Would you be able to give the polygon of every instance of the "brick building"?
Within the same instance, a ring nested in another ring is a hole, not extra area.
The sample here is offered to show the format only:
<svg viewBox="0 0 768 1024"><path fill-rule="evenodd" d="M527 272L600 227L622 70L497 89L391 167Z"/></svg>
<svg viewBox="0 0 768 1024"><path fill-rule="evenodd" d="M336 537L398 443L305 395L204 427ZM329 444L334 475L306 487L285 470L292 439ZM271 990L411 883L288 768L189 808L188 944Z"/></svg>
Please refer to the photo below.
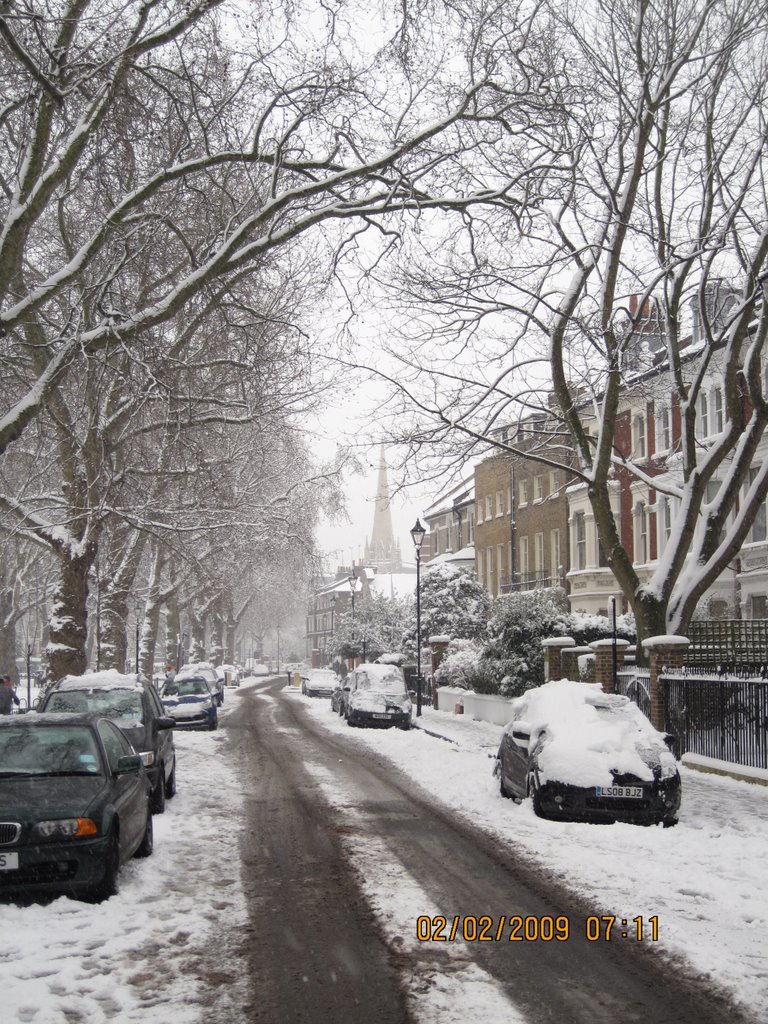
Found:
<svg viewBox="0 0 768 1024"><path fill-rule="evenodd" d="M569 539L566 488L573 476L564 468L556 468L521 454L503 453L489 457L475 467L475 528L476 574L492 596L518 590L554 586L566 587ZM500 438L509 441L518 449L563 463L564 452L554 421L543 415L521 421L512 440L508 433Z"/></svg>

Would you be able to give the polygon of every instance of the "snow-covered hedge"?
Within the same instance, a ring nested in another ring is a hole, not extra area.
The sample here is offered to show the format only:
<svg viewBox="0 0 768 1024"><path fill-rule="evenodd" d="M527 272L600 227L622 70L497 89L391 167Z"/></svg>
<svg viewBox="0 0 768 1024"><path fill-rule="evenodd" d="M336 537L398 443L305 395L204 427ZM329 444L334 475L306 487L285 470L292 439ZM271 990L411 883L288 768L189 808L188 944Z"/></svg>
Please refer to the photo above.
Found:
<svg viewBox="0 0 768 1024"><path fill-rule="evenodd" d="M477 667L482 674L481 687L476 692L495 692L508 697L518 696L527 690L544 682L544 653L541 640L556 636L571 636L579 647L611 635L611 625L606 617L568 612L566 595L560 588L519 592L501 597L492 604L488 627L489 638ZM635 638L634 622L630 616L621 616L617 621L617 635L632 642ZM493 681L494 689L489 688L489 676Z"/></svg>

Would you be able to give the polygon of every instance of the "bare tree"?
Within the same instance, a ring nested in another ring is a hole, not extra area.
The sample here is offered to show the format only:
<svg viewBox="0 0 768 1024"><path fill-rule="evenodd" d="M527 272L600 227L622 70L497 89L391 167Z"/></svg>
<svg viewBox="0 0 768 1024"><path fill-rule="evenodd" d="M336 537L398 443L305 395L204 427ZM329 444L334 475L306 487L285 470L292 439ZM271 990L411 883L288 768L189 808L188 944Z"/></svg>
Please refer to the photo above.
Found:
<svg viewBox="0 0 768 1024"><path fill-rule="evenodd" d="M84 668L88 583L103 529L112 515L143 527L162 526L148 495L144 511L137 511L130 474L152 472L152 444L162 446L154 462L163 462L170 434L206 425L246 423L267 415L254 379L268 371L260 340L272 330L285 337L292 330L279 299L289 278L311 299L318 277L307 288L304 270L338 248L334 226L352 220L363 230L398 213L441 207L462 211L480 203L511 204L508 181L490 191L461 169L459 157L489 126L487 144L514 132L499 111L513 117L530 96L546 122L545 76L525 54L527 22L514 26L520 45L513 86L498 86L489 67L471 54L445 54L427 38L418 53L384 39L376 52L358 52L352 30L335 17L309 24L279 8L273 14L218 0L63 0L21 0L0 10L0 74L5 100L0 112L0 350L6 410L0 421L0 456L37 424L33 445L52 432L51 460L57 485L1 497L2 513L55 552L60 568L49 648L53 675ZM189 461L206 461L204 446L186 449ZM237 376L244 368L252 388L238 393ZM174 528L194 530L196 509ZM298 345L289 366L307 357ZM296 400L288 377L276 377Z"/></svg>
<svg viewBox="0 0 768 1024"><path fill-rule="evenodd" d="M539 6L533 22L549 25L558 50L550 59L561 68L559 121L546 136L537 126L522 127L517 141L532 158L525 204L514 211L478 210L446 227L435 218L403 250L407 269L396 278L406 348L393 346L401 366L387 373L406 397L407 427L394 432L423 454L444 451L447 438L465 457L494 447L536 458L535 445L515 446L515 424L535 412L560 428L547 428L538 457L555 467L571 468L557 450L576 452L576 467L608 564L636 615L640 637L684 629L699 599L735 557L768 493L766 358L768 257L766 8L750 0L596 0L586 5L550 0ZM670 516L663 549L653 567L640 570L611 491L623 480L639 488ZM621 434L632 408L646 422L643 449ZM663 416L669 417L667 445L653 443ZM501 40L504 10L492 19Z"/></svg>

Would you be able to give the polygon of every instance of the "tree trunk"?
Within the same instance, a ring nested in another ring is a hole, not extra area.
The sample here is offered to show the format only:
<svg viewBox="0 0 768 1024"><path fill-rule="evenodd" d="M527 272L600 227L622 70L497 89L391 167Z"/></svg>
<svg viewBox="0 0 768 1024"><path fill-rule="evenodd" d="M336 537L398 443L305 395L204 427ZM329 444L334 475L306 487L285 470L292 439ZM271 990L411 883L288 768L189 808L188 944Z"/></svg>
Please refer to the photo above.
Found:
<svg viewBox="0 0 768 1024"><path fill-rule="evenodd" d="M128 645L126 629L128 618L128 594L124 591L110 590L102 594L100 613L100 668L105 669L115 669L120 672L125 672Z"/></svg>
<svg viewBox="0 0 768 1024"><path fill-rule="evenodd" d="M160 585L164 564L164 556L157 545L153 554L152 564L150 572L148 596L145 612L144 626L141 640L140 661L141 671L144 676L151 679L154 673L162 600L160 594ZM170 653L166 649L166 661L170 660ZM172 657L175 661L175 652Z"/></svg>
<svg viewBox="0 0 768 1024"><path fill-rule="evenodd" d="M88 619L87 604L89 585L89 575L96 553L96 543L87 543L81 552L73 557L66 548L57 550L59 579L54 589L45 658L46 664L45 677L48 681L57 680L67 675L81 675L87 668L86 649L87 623Z"/></svg>
<svg viewBox="0 0 768 1024"><path fill-rule="evenodd" d="M19 675L16 663L16 620L14 614L13 591L4 585L0 591L0 666L2 673L10 675L15 684L19 682Z"/></svg>
<svg viewBox="0 0 768 1024"><path fill-rule="evenodd" d="M636 618L637 636L636 659L638 665L648 665L648 659L642 641L651 637L665 635L669 632L667 622L667 607L666 603L644 592L635 593L635 601L633 609Z"/></svg>

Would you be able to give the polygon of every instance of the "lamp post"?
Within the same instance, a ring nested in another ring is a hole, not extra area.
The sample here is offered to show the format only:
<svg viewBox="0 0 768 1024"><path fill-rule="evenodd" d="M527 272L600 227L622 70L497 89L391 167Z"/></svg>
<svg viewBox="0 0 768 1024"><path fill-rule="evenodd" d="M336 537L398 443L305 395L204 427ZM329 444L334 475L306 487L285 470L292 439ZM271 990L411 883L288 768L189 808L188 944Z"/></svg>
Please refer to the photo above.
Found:
<svg viewBox="0 0 768 1024"><path fill-rule="evenodd" d="M421 657L421 632L420 609L420 573L421 547L426 533L425 529L417 518L416 524L410 531L416 554L416 632L417 654L417 717L421 717L422 711Z"/></svg>
<svg viewBox="0 0 768 1024"><path fill-rule="evenodd" d="M350 588L351 598L352 633L353 645L355 638L355 631L354 627L355 621L355 599L356 579L354 575L350 575L348 578L348 583ZM355 666L356 655L353 654L353 669Z"/></svg>
<svg viewBox="0 0 768 1024"><path fill-rule="evenodd" d="M139 661L140 643L140 615L141 605L137 599L135 606L135 615L136 619L135 626L135 669L138 678L140 671Z"/></svg>

